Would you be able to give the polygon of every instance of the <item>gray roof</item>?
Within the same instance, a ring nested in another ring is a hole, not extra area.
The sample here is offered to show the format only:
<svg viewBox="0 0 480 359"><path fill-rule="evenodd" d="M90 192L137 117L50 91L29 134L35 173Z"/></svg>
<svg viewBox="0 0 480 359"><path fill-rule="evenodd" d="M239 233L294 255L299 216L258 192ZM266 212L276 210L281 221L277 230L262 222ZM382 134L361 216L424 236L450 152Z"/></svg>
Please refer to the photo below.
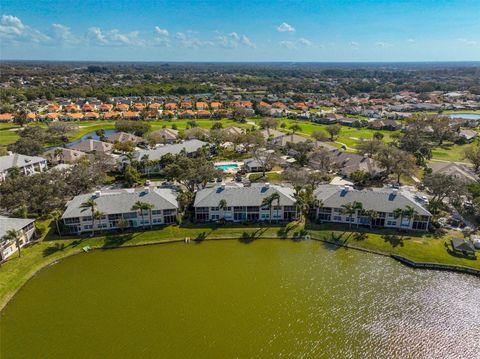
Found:
<svg viewBox="0 0 480 359"><path fill-rule="evenodd" d="M453 238L451 241L452 245L455 250L471 252L475 252L475 248L472 242L466 240L461 238Z"/></svg>
<svg viewBox="0 0 480 359"><path fill-rule="evenodd" d="M158 160L167 154L171 154L173 155L178 154L184 150L188 153L193 153L207 144L208 143L195 139L180 143L162 146L152 150L137 150L135 153L135 158L137 159L141 158L147 154L150 160Z"/></svg>
<svg viewBox="0 0 480 359"><path fill-rule="evenodd" d="M0 171L5 171L13 167L18 167L20 168L34 164L43 162L47 162L45 158L36 156L28 156L20 154L13 154L5 156L0 156Z"/></svg>
<svg viewBox="0 0 480 359"><path fill-rule="evenodd" d="M215 207L219 205L220 200L225 199L228 206L261 206L263 199L274 193L278 193L280 196L280 206L291 206L295 204L294 191L292 188L284 187L278 185L254 184L248 187L245 187L239 184L229 184L224 186L221 185L210 188L203 189L197 192L194 204L195 207Z"/></svg>
<svg viewBox="0 0 480 359"><path fill-rule="evenodd" d="M88 153L94 151L98 153L103 153L110 152L113 148L113 144L96 140L90 139L83 141L72 146L69 148L76 150Z"/></svg>
<svg viewBox="0 0 480 359"><path fill-rule="evenodd" d="M51 156L54 161L62 160L64 162L74 162L80 159L86 155L86 153L81 151L75 150L70 148L56 147L55 147L50 149L43 153L44 156ZM54 158L56 150L61 150L61 155Z"/></svg>
<svg viewBox="0 0 480 359"><path fill-rule="evenodd" d="M6 234L8 230L14 229L16 230L20 230L27 226L35 221L34 219L12 218L1 216L0 217L0 238L1 238Z"/></svg>
<svg viewBox="0 0 480 359"><path fill-rule="evenodd" d="M322 201L323 207L338 208L345 204L354 202L354 201L362 203L364 209L367 210L371 209L382 212L392 213L395 209L400 208L404 209L407 205L415 208L419 215L425 215L430 216L430 213L418 199L418 201L409 194L400 191L395 192L391 189L380 188L368 189L359 190L342 186L326 184L318 186L314 193L317 198Z"/></svg>
<svg viewBox="0 0 480 359"><path fill-rule="evenodd" d="M283 137L281 136L285 136L285 133L279 131L274 129L264 129L266 130L262 130L261 132L265 139Z"/></svg>
<svg viewBox="0 0 480 359"><path fill-rule="evenodd" d="M307 138L300 136L296 134L285 134L285 135L279 138L277 138L273 139L273 143L280 146L286 146L288 142L289 143L294 143L294 144L306 142L310 141Z"/></svg>
<svg viewBox="0 0 480 359"><path fill-rule="evenodd" d="M162 137L168 140L176 140L178 137L178 131L173 129L166 128L162 128L162 129L156 131L151 134L154 135Z"/></svg>
<svg viewBox="0 0 480 359"><path fill-rule="evenodd" d="M138 143L146 140L142 139L144 138L129 133L123 132L118 132L110 134L106 137L108 142L112 143L119 142L125 142L130 141L134 143Z"/></svg>
<svg viewBox="0 0 480 359"><path fill-rule="evenodd" d="M371 158L366 157L358 154L352 153L337 149L330 151L332 160L340 170L341 173L348 176L353 172L358 170L362 170L367 172L371 174L375 174L381 171L377 165L376 161Z"/></svg>
<svg viewBox="0 0 480 359"><path fill-rule="evenodd" d="M471 182L480 181L480 177L476 175L472 169L464 165L458 164L451 162L431 162L428 166L432 169L432 173L440 173L453 176L458 179L464 181Z"/></svg>
<svg viewBox="0 0 480 359"><path fill-rule="evenodd" d="M147 191L142 188L132 188L130 189L123 189L101 192L99 196L92 194L86 194L77 196L67 203L67 207L62 218L72 218L86 216L90 216L90 211L80 207L82 203L90 199L94 199L97 204L97 210L106 214L115 214L132 212L132 206L138 201L149 203L154 205L154 209L158 210L171 209L178 209L177 195L174 190L162 188L151 188Z"/></svg>

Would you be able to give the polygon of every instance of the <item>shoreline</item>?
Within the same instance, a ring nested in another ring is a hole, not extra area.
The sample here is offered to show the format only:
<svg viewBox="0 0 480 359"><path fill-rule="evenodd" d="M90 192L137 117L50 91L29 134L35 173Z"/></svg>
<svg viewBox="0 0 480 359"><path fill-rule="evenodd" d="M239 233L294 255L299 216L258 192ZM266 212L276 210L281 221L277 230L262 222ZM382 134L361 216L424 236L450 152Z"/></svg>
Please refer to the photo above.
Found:
<svg viewBox="0 0 480 359"><path fill-rule="evenodd" d="M381 251L363 248L344 243L339 243L315 236L309 235L311 240L358 251L371 254L390 258L404 265L414 269L438 270L470 275L480 277L480 270L454 265L450 265L438 263L425 263L413 261L405 257L399 255L386 253ZM70 257L84 253L81 247L77 250L71 253L67 253L60 257L43 263L29 272L24 282L17 288L13 291L7 294L0 302L0 316L8 304L21 289L40 272ZM185 242L185 239L175 239L152 241L141 243L127 244L119 246L114 245L106 246L95 246L91 248L92 251L139 247ZM250 239L252 241L265 239L286 240L284 239L302 241L310 239L299 239L292 236L283 237L275 236L264 236ZM236 240L241 241L242 237L234 237L222 236L215 238L207 238L200 240L192 239L192 242L196 242L222 240Z"/></svg>

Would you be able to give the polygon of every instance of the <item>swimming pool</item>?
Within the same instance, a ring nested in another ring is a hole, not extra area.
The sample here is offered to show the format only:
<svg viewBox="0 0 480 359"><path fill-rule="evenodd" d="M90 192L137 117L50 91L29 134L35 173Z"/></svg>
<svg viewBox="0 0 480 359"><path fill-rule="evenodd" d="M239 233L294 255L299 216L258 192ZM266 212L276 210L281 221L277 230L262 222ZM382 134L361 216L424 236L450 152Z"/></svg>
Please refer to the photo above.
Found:
<svg viewBox="0 0 480 359"><path fill-rule="evenodd" d="M225 171L239 170L240 169L238 165L234 163L230 163L232 164L221 164L215 165L216 168Z"/></svg>

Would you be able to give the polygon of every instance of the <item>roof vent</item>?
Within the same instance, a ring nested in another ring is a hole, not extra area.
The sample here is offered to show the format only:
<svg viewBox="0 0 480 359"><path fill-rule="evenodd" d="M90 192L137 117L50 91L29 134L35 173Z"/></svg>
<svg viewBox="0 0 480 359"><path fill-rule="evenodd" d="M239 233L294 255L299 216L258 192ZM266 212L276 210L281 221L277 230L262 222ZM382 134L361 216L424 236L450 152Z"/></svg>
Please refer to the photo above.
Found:
<svg viewBox="0 0 480 359"><path fill-rule="evenodd" d="M226 185L227 184L223 183L220 185L221 189L225 189Z"/></svg>
<svg viewBox="0 0 480 359"><path fill-rule="evenodd" d="M101 196L101 192L102 191L98 190L94 192L94 196L97 198Z"/></svg>
<svg viewBox="0 0 480 359"><path fill-rule="evenodd" d="M144 191L145 193L149 193L150 191L150 189L147 185L145 188L144 186Z"/></svg>
<svg viewBox="0 0 480 359"><path fill-rule="evenodd" d="M267 182L264 184L265 188L268 188L266 189L270 188L270 184L271 183Z"/></svg>

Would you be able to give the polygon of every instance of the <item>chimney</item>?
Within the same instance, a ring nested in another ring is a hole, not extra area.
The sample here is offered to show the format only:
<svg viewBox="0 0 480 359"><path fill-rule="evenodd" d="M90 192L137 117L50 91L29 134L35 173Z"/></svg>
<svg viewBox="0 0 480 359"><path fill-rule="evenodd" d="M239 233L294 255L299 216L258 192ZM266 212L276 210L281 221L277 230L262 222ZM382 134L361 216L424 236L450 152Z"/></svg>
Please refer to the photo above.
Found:
<svg viewBox="0 0 480 359"><path fill-rule="evenodd" d="M102 191L98 190L94 192L94 196L97 198L101 196L101 192Z"/></svg>
<svg viewBox="0 0 480 359"><path fill-rule="evenodd" d="M270 188L270 183L268 182L266 182L264 186L266 187L264 188L268 188L266 189Z"/></svg>
<svg viewBox="0 0 480 359"><path fill-rule="evenodd" d="M144 186L144 191L145 193L149 193L150 191L150 189L147 185L145 188Z"/></svg>
<svg viewBox="0 0 480 359"><path fill-rule="evenodd" d="M221 189L225 189L226 186L225 183L223 183L220 185Z"/></svg>

